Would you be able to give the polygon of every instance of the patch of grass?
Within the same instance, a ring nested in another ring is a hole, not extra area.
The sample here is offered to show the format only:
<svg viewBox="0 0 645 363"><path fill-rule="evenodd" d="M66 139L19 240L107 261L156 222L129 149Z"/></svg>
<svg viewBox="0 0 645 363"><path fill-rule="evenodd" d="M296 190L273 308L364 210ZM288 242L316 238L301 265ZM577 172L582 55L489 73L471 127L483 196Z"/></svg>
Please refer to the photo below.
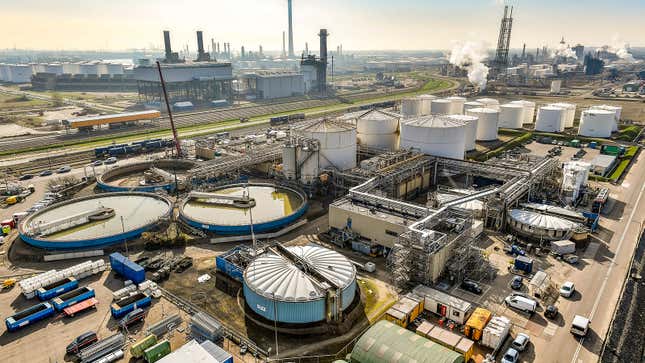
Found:
<svg viewBox="0 0 645 363"><path fill-rule="evenodd" d="M609 177L610 180L617 181L622 175L625 171L627 167L630 163L631 162L631 158L627 158L629 159L623 159L614 170Z"/></svg>
<svg viewBox="0 0 645 363"><path fill-rule="evenodd" d="M636 138L641 131L641 126L632 125L622 128L618 133L620 134L615 138L618 140L631 142L632 141Z"/></svg>
<svg viewBox="0 0 645 363"><path fill-rule="evenodd" d="M518 136L501 146L495 149L491 150L486 153L481 154L476 157L475 160L480 161L484 161L497 156L508 150L513 148L531 139L533 133L525 131L523 132L518 132Z"/></svg>

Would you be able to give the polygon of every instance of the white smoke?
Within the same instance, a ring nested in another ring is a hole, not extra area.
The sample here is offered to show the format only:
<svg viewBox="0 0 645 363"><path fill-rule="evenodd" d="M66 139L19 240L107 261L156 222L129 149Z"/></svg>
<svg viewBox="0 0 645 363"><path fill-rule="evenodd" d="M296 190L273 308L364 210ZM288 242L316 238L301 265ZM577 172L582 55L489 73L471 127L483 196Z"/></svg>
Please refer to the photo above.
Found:
<svg viewBox="0 0 645 363"><path fill-rule="evenodd" d="M561 57L577 59L577 55L575 53L570 47L565 44L559 42L556 48L552 53L552 57Z"/></svg>
<svg viewBox="0 0 645 363"><path fill-rule="evenodd" d="M618 35L615 35L612 39L612 45L608 47L609 51L616 54L617 57L630 63L635 63L637 62L631 53L627 49L629 48L629 44L619 39Z"/></svg>
<svg viewBox="0 0 645 363"><path fill-rule="evenodd" d="M454 65L465 68L468 73L468 78L471 83L479 86L482 91L486 88L487 78L489 72L489 68L483 64L483 60L487 57L487 46L485 42L481 41L468 41L461 43L455 43L450 53L449 62Z"/></svg>

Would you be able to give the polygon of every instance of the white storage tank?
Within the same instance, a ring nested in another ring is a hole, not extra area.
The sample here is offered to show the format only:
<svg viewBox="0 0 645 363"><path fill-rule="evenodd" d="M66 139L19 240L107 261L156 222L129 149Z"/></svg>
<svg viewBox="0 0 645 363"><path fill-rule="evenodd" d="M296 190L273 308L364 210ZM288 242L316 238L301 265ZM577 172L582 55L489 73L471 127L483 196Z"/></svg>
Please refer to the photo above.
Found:
<svg viewBox="0 0 645 363"><path fill-rule="evenodd" d="M482 98L475 100L485 105L485 108L490 108L494 109L499 110L499 101L495 99L489 98Z"/></svg>
<svg viewBox="0 0 645 363"><path fill-rule="evenodd" d="M518 129L522 127L524 121L525 113L524 105L508 103L500 106L499 120L498 127L503 128Z"/></svg>
<svg viewBox="0 0 645 363"><path fill-rule="evenodd" d="M619 122L621 119L622 107L620 106L606 105L596 105L598 106L593 106L589 109L599 109L606 110L614 112L615 116L615 123L612 128L612 132L618 131L618 127L617 126Z"/></svg>
<svg viewBox="0 0 645 363"><path fill-rule="evenodd" d="M5 82L3 81L7 81L7 65L3 63L0 63L0 81Z"/></svg>
<svg viewBox="0 0 645 363"><path fill-rule="evenodd" d="M423 100L417 97L413 97L409 98L405 98L401 100L401 113L403 117L414 117L422 115L423 105Z"/></svg>
<svg viewBox="0 0 645 363"><path fill-rule="evenodd" d="M434 115L442 115L453 114L456 112L452 112L453 108L453 104L452 101L445 99L434 99L436 100L432 100L431 107L431 114Z"/></svg>
<svg viewBox="0 0 645 363"><path fill-rule="evenodd" d="M470 116L474 116L478 118L476 136L476 140L481 141L492 141L497 139L498 133L498 123L499 111L494 109L486 108L474 108L466 111L466 114Z"/></svg>
<svg viewBox="0 0 645 363"><path fill-rule="evenodd" d="M78 74L80 71L80 67L78 63L63 63L62 65L63 69L63 73L68 74Z"/></svg>
<svg viewBox="0 0 645 363"><path fill-rule="evenodd" d="M477 108L483 108L486 106L482 103L477 101L469 101L464 103L464 113L470 109Z"/></svg>
<svg viewBox="0 0 645 363"><path fill-rule="evenodd" d="M108 63L107 66L107 73L110 75L120 75L124 74L124 68L123 64L115 63Z"/></svg>
<svg viewBox="0 0 645 363"><path fill-rule="evenodd" d="M464 155L466 136L466 125L460 121L453 120L446 116L430 115L403 120L401 124L401 147L408 149L412 148L417 149L426 154L437 156L459 159L463 159Z"/></svg>
<svg viewBox="0 0 645 363"><path fill-rule="evenodd" d="M9 77L8 82L17 83L28 83L31 81L32 71L32 67L26 64L16 64L12 65L9 65L9 70L8 75Z"/></svg>
<svg viewBox="0 0 645 363"><path fill-rule="evenodd" d="M465 151L475 150L476 145L476 141L478 120L477 116L456 114L454 115L449 115L448 117L453 120L457 121L462 122L466 125L465 142Z"/></svg>
<svg viewBox="0 0 645 363"><path fill-rule="evenodd" d="M430 115L431 111L431 104L432 100L437 99L437 96L436 96L429 94L423 94L416 97L421 100L421 114L419 115Z"/></svg>
<svg viewBox="0 0 645 363"><path fill-rule="evenodd" d="M47 64L45 67L45 72L47 73L51 73L56 75L60 75L64 73L63 69L63 65L59 63L50 63L52 64Z"/></svg>
<svg viewBox="0 0 645 363"><path fill-rule="evenodd" d="M97 63L89 62L91 63L86 63L80 64L79 69L79 73L85 75L99 75L99 68Z"/></svg>
<svg viewBox="0 0 645 363"><path fill-rule="evenodd" d="M532 124L534 123L536 103L532 101L522 100L516 100L518 101L513 101L509 103L523 105L525 110L524 113L524 119L523 123L526 124Z"/></svg>
<svg viewBox="0 0 645 363"><path fill-rule="evenodd" d="M380 110L371 110L357 118L357 133L358 143L368 147L381 149L389 151L394 151L399 149L399 124L400 116L396 114Z"/></svg>
<svg viewBox="0 0 645 363"><path fill-rule="evenodd" d="M574 126L575 115L576 109L576 104L566 103L561 102L563 103L557 103L549 104L549 106L558 107L564 109L563 117L564 117L563 121L564 125L565 128L569 128Z"/></svg>
<svg viewBox="0 0 645 363"><path fill-rule="evenodd" d="M535 127L535 131L552 132L560 132L564 131L564 117L565 111L562 107L548 106L541 106L538 110Z"/></svg>
<svg viewBox="0 0 645 363"><path fill-rule="evenodd" d="M597 109L582 110L578 133L578 135L593 137L597 137L606 138L611 136L613 126L615 122L615 112L609 110Z"/></svg>
<svg viewBox="0 0 645 363"><path fill-rule="evenodd" d="M325 119L318 122L294 130L294 132L304 137L318 140L320 144L319 157L319 168L334 167L340 170L346 170L356 167L357 131L355 127L346 123L344 123Z"/></svg>
<svg viewBox="0 0 645 363"><path fill-rule="evenodd" d="M450 100L452 104L452 108L453 114L463 114L464 110L464 105L467 100L466 98L458 96L451 96L444 99Z"/></svg>

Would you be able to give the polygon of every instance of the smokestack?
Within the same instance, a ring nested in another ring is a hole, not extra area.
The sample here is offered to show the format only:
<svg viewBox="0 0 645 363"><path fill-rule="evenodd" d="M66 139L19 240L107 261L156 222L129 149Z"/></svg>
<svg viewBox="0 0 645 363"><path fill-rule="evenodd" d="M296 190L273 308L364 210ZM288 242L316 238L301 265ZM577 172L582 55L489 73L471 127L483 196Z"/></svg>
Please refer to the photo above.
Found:
<svg viewBox="0 0 645 363"><path fill-rule="evenodd" d="M327 61L327 38L328 34L326 29L320 29L319 38L320 36L320 60L326 63Z"/></svg>
<svg viewBox="0 0 645 363"><path fill-rule="evenodd" d="M306 41L305 46L305 55L307 56L309 55L308 44Z"/></svg>
<svg viewBox="0 0 645 363"><path fill-rule="evenodd" d="M285 40L285 33L283 30L282 37L282 56L283 58L286 57Z"/></svg>
<svg viewBox="0 0 645 363"><path fill-rule="evenodd" d="M163 33L164 38L165 56L166 62L169 62L172 58L172 53L170 37L170 33L168 30L164 30Z"/></svg>
<svg viewBox="0 0 645 363"><path fill-rule="evenodd" d="M261 44L259 47L259 55L262 56L263 56L263 48Z"/></svg>
<svg viewBox="0 0 645 363"><path fill-rule="evenodd" d="M216 44L213 37L212 39L211 37L211 49L212 57L215 58L216 56Z"/></svg>
<svg viewBox="0 0 645 363"><path fill-rule="evenodd" d="M293 34L292 15L292 0L288 0L288 29L289 53L289 57L292 58L296 55L294 55Z"/></svg>
<svg viewBox="0 0 645 363"><path fill-rule="evenodd" d="M245 47L243 46L241 46L241 58L244 59L245 57Z"/></svg>
<svg viewBox="0 0 645 363"><path fill-rule="evenodd" d="M198 53L196 61L210 61L210 55L204 50L203 37L203 32L201 31L197 31L197 39Z"/></svg>
<svg viewBox="0 0 645 363"><path fill-rule="evenodd" d="M322 94L326 94L326 88L327 78L326 74L327 70L327 41L328 33L326 29L320 29L319 35L320 39L320 67L319 72L320 76L318 80L319 84L320 92Z"/></svg>

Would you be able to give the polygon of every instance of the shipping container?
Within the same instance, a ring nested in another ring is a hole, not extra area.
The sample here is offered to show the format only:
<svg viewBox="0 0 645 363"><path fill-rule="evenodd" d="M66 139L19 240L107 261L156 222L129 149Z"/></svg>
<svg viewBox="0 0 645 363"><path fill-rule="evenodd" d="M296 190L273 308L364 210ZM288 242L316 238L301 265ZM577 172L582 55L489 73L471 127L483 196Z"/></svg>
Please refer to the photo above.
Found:
<svg viewBox="0 0 645 363"><path fill-rule="evenodd" d="M514 261L514 268L517 270L522 271L526 273L531 273L532 271L533 265L533 261L532 259L525 256L517 256Z"/></svg>
<svg viewBox="0 0 645 363"><path fill-rule="evenodd" d="M132 282L137 284L143 282L145 279L145 272L144 268L137 264L133 262L121 254L116 252L109 255L110 264L113 270L124 278L124 280L131 280Z"/></svg>
<svg viewBox="0 0 645 363"><path fill-rule="evenodd" d="M476 308L466 323L464 329L464 334L468 337L475 341L479 341L481 339L483 330L490 320L492 315L490 311L483 308Z"/></svg>
<svg viewBox="0 0 645 363"><path fill-rule="evenodd" d="M131 355L136 358L141 358L143 355L145 350L157 344L157 337L153 334L151 334L146 337L140 340L131 346L130 351Z"/></svg>
<svg viewBox="0 0 645 363"><path fill-rule="evenodd" d="M13 332L21 328L54 315L55 311L52 305L47 302L43 302L15 314L5 319L5 321L8 331Z"/></svg>
<svg viewBox="0 0 645 363"><path fill-rule="evenodd" d="M386 313L386 320L390 321L405 328L420 315L423 310L423 299L410 295L412 296L405 296L391 307Z"/></svg>
<svg viewBox="0 0 645 363"><path fill-rule="evenodd" d="M171 352L170 344L167 340L163 340L145 350L143 355L146 362L151 363L155 362L159 360Z"/></svg>
<svg viewBox="0 0 645 363"><path fill-rule="evenodd" d="M47 301L52 299L55 297L78 288L78 282L74 277L69 277L62 280L45 286L40 288L36 292L38 298L42 301Z"/></svg>
<svg viewBox="0 0 645 363"><path fill-rule="evenodd" d="M84 300L63 309L64 314L69 317L73 317L76 314L81 312L92 308L96 308L98 301L96 298L93 297L88 299Z"/></svg>
<svg viewBox="0 0 645 363"><path fill-rule="evenodd" d="M558 255L562 255L575 253L575 243L569 240L561 240L559 241L552 241L551 244L551 252Z"/></svg>
<svg viewBox="0 0 645 363"><path fill-rule="evenodd" d="M54 308L58 311L63 311L67 307L71 306L81 301L91 298L95 297L95 293L93 288L87 287L81 287L77 289L69 292L68 292L53 299L52 301Z"/></svg>
<svg viewBox="0 0 645 363"><path fill-rule="evenodd" d="M114 318L120 318L137 308L143 308L151 305L151 297L143 292L139 292L131 296L126 297L115 302L111 304L111 313Z"/></svg>
<svg viewBox="0 0 645 363"><path fill-rule="evenodd" d="M512 325L510 319L503 316L494 316L487 325L483 331L481 343L484 346L491 348L495 350L499 349L505 340L509 332Z"/></svg>

